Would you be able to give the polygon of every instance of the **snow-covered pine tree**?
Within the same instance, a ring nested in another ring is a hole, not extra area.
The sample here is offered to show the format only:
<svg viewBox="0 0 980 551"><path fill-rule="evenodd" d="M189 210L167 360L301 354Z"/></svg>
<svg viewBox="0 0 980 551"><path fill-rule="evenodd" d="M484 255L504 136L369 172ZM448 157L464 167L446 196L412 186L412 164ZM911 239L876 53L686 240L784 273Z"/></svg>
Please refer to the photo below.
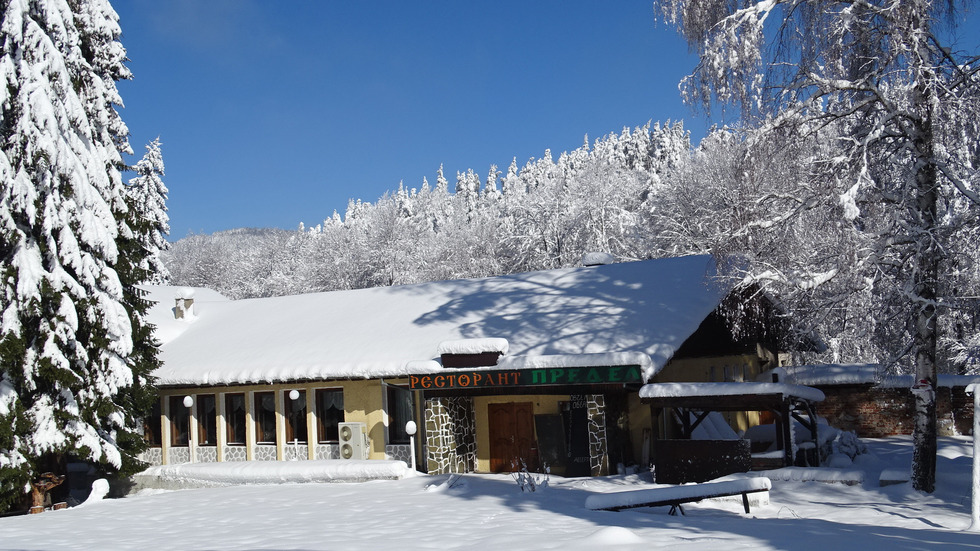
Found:
<svg viewBox="0 0 980 551"><path fill-rule="evenodd" d="M137 241L144 251L143 256L137 268L141 272L133 279L139 283L163 284L169 282L170 276L160 257L161 252L169 247L166 237L170 230L166 202L168 195L168 190L162 179L165 172L159 137L147 144L145 153L141 160L133 167L136 177L130 179L126 192L129 215L129 225Z"/></svg>
<svg viewBox="0 0 980 551"><path fill-rule="evenodd" d="M498 187L498 183L501 174L496 164L492 164L490 168L482 194L482 196L492 202L499 200L501 196L501 192Z"/></svg>
<svg viewBox="0 0 980 551"><path fill-rule="evenodd" d="M502 178L502 194L505 196L511 196L517 194L520 189L520 182L518 178L518 170L516 157L514 157L508 168L506 175Z"/></svg>
<svg viewBox="0 0 980 551"><path fill-rule="evenodd" d="M0 89L3 123L0 127L0 379L0 510L16 505L34 474L57 468L68 456L98 463L113 471L134 464L133 454L143 427L126 394L133 385L133 329L125 300L125 286L114 268L121 258L116 239L127 232L121 152L129 152L127 130L113 106L121 103L114 81L128 77L117 16L106 0L7 0L0 3L0 71L5 85Z"/></svg>
<svg viewBox="0 0 980 551"><path fill-rule="evenodd" d="M160 284L169 282L170 275L161 258L161 253L170 247L165 237L169 232L169 218L166 205L168 190L162 179L165 173L159 137L147 144L145 154L132 170L136 175L125 189L126 217L121 221L118 242L119 257L115 267L123 286L123 301L126 306L133 332L133 350L127 361L133 373L133 384L121 390L118 400L132 417L130 421L134 426L142 421L142 414L150 412L156 397L151 374L160 364L158 357L158 345L153 335L153 328L145 319L151 305L145 298L146 292L138 286L145 283ZM117 431L117 444L125 451L122 471L131 471L138 463L124 459L134 456L147 446L142 434L136 431Z"/></svg>
<svg viewBox="0 0 980 551"><path fill-rule="evenodd" d="M953 23L956 7L969 8L975 2L944 0L773 0L657 0L665 16L699 52L702 61L682 85L686 99L709 109L718 103L739 103L745 117L759 116L763 129L782 140L807 135L837 123L845 152L831 159L822 159L826 179L846 184L839 194L824 195L842 203L843 219L861 233L862 204L882 208L872 222L882 222L860 262L887 275L895 289L906 297L908 347L917 378L912 482L915 489L930 492L934 489L936 456L936 423L935 398L939 306L941 302L941 267L947 260L945 217L952 193L961 194L977 205L980 201L975 172L943 133L937 121L956 119L977 102L976 53L962 52L941 37L942 20Z"/></svg>

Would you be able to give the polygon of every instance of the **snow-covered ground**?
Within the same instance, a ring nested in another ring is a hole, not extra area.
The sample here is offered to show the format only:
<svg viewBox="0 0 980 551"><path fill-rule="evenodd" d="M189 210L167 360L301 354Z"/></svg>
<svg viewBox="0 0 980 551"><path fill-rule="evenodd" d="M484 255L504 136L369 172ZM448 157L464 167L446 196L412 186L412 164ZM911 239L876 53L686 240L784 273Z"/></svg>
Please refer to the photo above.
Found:
<svg viewBox="0 0 980 551"><path fill-rule="evenodd" d="M909 438L867 440L875 456L863 456L844 477L850 484L812 481L833 479L834 470L793 470L780 477L777 470L767 473L773 483L768 505L753 505L750 515L743 512L739 498L686 505L687 516L668 516L666 507L627 510L619 513L586 509L585 499L594 493L651 487L643 475L571 479L539 477L536 492L523 491L511 475L422 476L360 483L322 483L234 486L140 494L123 499L100 501L64 511L0 519L0 549L462 549L593 549L614 546L618 549L731 550L923 549L980 549L980 533L964 531L970 524L971 438L941 438L936 492L928 496L915 492L906 484L879 487L879 474L886 469L908 469L911 451ZM865 473L861 482L855 482L854 471Z"/></svg>

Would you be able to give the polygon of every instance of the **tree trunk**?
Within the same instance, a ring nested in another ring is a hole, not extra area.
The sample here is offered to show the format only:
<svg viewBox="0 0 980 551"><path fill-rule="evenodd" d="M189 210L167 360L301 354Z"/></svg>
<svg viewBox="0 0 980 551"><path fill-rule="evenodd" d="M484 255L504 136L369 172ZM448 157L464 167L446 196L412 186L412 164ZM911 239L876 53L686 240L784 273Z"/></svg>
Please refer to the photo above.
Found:
<svg viewBox="0 0 980 551"><path fill-rule="evenodd" d="M933 91L929 84L934 76L930 71L921 71L915 88L916 104L921 108L921 117L914 123L916 210L914 214L918 219L914 225L918 231L912 280L914 307L914 339L916 382L912 390L915 400L915 412L913 432L913 459L911 471L913 489L931 493L935 486L937 443L936 399L937 303L941 250L937 242L939 227L937 212L938 195L937 184L937 168L933 160L934 138L932 128L932 109Z"/></svg>

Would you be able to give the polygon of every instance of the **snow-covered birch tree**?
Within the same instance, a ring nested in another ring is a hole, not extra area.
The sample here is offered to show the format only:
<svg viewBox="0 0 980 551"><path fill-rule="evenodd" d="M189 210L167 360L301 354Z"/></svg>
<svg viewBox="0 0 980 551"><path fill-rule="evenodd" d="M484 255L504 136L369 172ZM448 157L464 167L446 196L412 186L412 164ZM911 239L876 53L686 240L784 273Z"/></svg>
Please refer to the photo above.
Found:
<svg viewBox="0 0 980 551"><path fill-rule="evenodd" d="M134 464L133 451L141 448L142 420L131 408L129 391L135 383L132 361L134 335L124 289L132 282L122 281L115 268L121 260L118 240L128 233L121 153L129 151L127 130L113 106L121 104L114 81L129 77L117 16L106 0L3 0L0 4L0 109L0 297L0 509L6 509L21 499L33 474L53 469L68 455L116 470Z"/></svg>
<svg viewBox="0 0 980 551"><path fill-rule="evenodd" d="M843 151L832 159L821 159L825 177L841 186L840 193L823 199L840 202L844 218L873 245L857 262L886 274L907 301L908 350L914 362L917 381L912 478L915 489L930 492L934 489L936 442L935 392L941 268L946 260L943 238L946 210L954 193L966 198L975 206L980 202L980 180L953 135L944 134L939 121L959 120L977 100L977 54L959 52L941 36L942 22L955 22L955 9L972 3L939 0L657 0L663 15L700 55L700 63L681 85L686 99L709 110L723 104L739 104L745 123L755 123L783 139L835 125ZM862 205L877 205L873 236L863 226Z"/></svg>

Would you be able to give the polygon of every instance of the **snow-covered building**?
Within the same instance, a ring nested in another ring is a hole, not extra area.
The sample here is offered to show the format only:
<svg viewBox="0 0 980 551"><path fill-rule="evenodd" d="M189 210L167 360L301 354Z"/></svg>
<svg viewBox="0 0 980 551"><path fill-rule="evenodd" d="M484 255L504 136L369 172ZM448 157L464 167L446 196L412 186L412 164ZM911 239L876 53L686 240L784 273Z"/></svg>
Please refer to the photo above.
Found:
<svg viewBox="0 0 980 551"><path fill-rule="evenodd" d="M773 335L772 327L735 331L718 311L725 301L741 300L710 256L689 256L473 279L247 300L229 300L209 290L150 287L151 322L156 324L163 366L156 374L160 395L160 423L150 423L149 437L154 445L146 457L153 464L171 464L195 461L302 460L348 458L409 460L411 449L406 423L417 422L416 449L421 469L429 472L506 471L548 467L552 473L571 475L606 474L618 464L649 464L652 439L665 432L638 395L645 383L680 381L749 381L778 362L773 345L757 335ZM729 418L739 428L758 422L749 412Z"/></svg>
<svg viewBox="0 0 980 551"><path fill-rule="evenodd" d="M776 380L786 383L816 388L823 392L825 399L815 406L817 414L837 428L854 432L860 437L875 438L912 433L916 400L910 389L917 383L913 374L888 374L882 364L818 364L820 365L781 366L762 373L757 380L766 382ZM973 398L965 391L969 385L980 383L980 375L957 375L941 373L937 375L936 388L937 429L941 436L970 434L973 427Z"/></svg>

